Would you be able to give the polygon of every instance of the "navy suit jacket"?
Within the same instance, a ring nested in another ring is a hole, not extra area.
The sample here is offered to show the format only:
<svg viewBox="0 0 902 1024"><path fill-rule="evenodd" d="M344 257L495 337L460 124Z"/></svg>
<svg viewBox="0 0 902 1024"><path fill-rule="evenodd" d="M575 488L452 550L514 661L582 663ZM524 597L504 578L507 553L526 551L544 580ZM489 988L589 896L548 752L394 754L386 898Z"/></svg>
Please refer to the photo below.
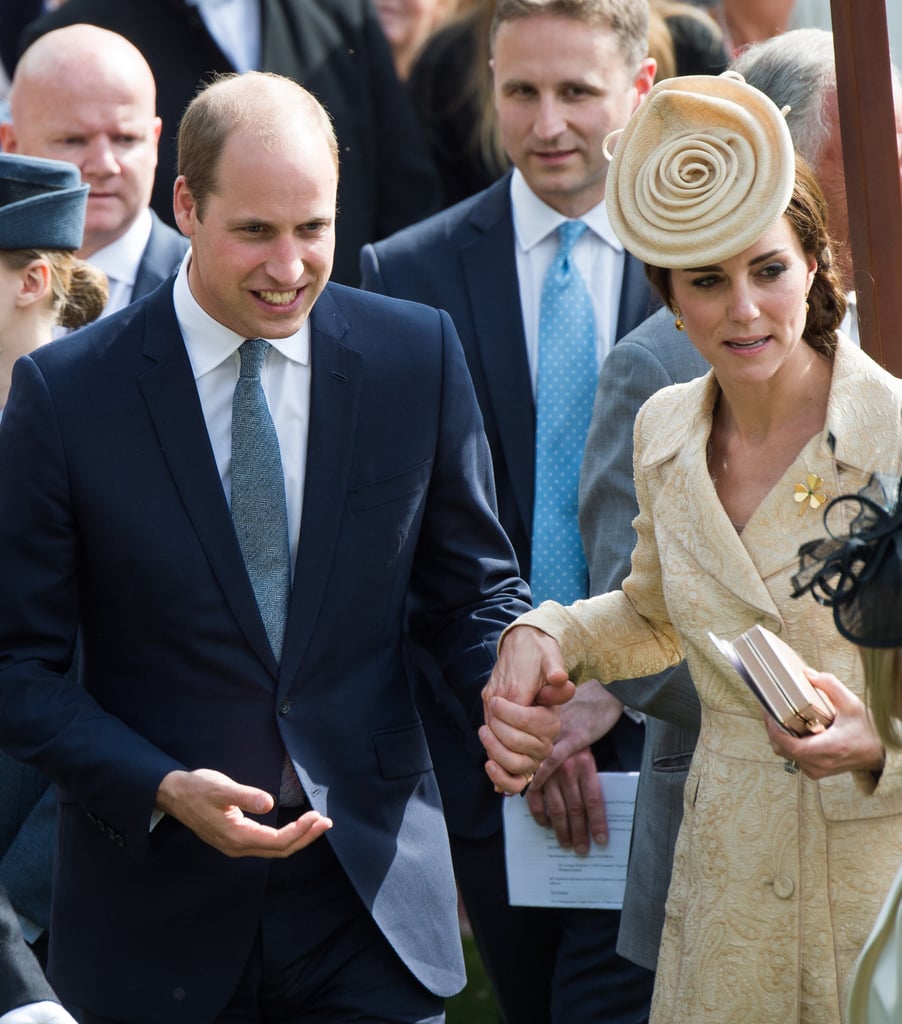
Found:
<svg viewBox="0 0 902 1024"><path fill-rule="evenodd" d="M439 996L455 992L463 983L454 886L441 806L412 689L408 636L430 650L475 722L499 630L525 609L528 590L516 574L513 552L495 517L489 453L460 345L447 314L330 284L311 313L311 405L303 515L282 663L274 661L238 546L168 287L18 362L0 433L0 737L11 753L35 764L61 786L59 849L51 931L50 978L66 1000L113 1019L191 1023L213 1018L230 995L252 947L268 872L264 859L226 859L170 817L147 833L155 792L169 770L209 767L247 784L278 793L283 747L289 751L313 806L336 821L327 839L367 909L412 973ZM63 678L80 627L82 687Z"/></svg>
<svg viewBox="0 0 902 1024"><path fill-rule="evenodd" d="M189 240L182 234L161 221L155 212L151 209L152 225L151 232L140 261L132 290L131 301L143 297L172 275L177 268L189 246Z"/></svg>
<svg viewBox="0 0 902 1024"><path fill-rule="evenodd" d="M363 288L436 306L449 312L460 336L482 412L492 454L500 519L515 548L523 577L529 579L535 467L535 408L523 326L516 258L509 173L484 191L388 239L363 248L360 256ZM423 699L426 711L438 710L429 738L434 749L451 832L476 838L500 827L500 803L486 783L480 753L471 736L465 748L459 740L466 734L465 720L451 695L442 691L440 680L426 670L439 692L437 709L430 698ZM618 339L643 321L654 306L642 263L626 255L617 331ZM462 750L469 749L469 768L461 762Z"/></svg>

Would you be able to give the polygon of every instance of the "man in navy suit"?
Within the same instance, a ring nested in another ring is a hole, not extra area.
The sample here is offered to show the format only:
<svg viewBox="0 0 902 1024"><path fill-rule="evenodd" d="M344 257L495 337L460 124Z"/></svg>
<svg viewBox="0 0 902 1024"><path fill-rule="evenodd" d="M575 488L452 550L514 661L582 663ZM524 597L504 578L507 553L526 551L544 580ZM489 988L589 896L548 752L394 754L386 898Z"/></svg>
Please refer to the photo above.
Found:
<svg viewBox="0 0 902 1024"><path fill-rule="evenodd" d="M311 95L289 79L252 72L215 83L193 100L181 125L174 213L192 248L174 280L121 312L18 361L0 431L0 739L11 754L42 768L60 787L60 821L48 974L63 999L84 1009L84 1022L442 1021L442 1000L464 984L450 852L429 752L412 693L411 640L427 650L475 722L499 631L527 606L528 592L495 514L489 452L459 341L446 313L327 284L334 244L338 149L327 115ZM282 512L248 521L235 510L264 485L233 487L245 448L231 444L250 424L244 400L249 380L264 450L279 463ZM556 708L527 708L502 757L507 771L529 775L552 749ZM264 599L250 549L258 545L274 569L292 573L276 633L271 593ZM281 521L283 561L257 536ZM81 686L63 678L79 635Z"/></svg>
<svg viewBox="0 0 902 1024"><path fill-rule="evenodd" d="M156 88L152 72L140 52L122 36L90 25L75 25L44 35L28 49L15 69L10 95L11 121L0 125L0 142L5 151L75 162L90 187L83 245L78 254L103 271L110 281L110 296L104 316L151 291L171 274L188 248L186 238L163 222L148 208L157 168L161 121L156 112Z"/></svg>
<svg viewBox="0 0 902 1024"><path fill-rule="evenodd" d="M603 143L609 132L622 128L653 82L654 62L647 58L648 7L633 0L498 0L492 30L494 93L501 140L516 169L497 184L444 212L361 251L362 282L367 289L435 305L449 311L460 335L481 407L492 452L500 518L515 547L523 576L531 578L536 451L536 391L540 283L555 253L555 231L565 219L582 219L589 226L572 251L594 302L598 362L616 341L646 319L653 307L642 265L627 254L612 232L604 208L606 160ZM467 757L459 736L471 741L464 712L423 658L421 698L447 816L458 880L481 952L509 1024L642 1021L648 1014L652 975L615 954L619 912L508 907L499 798L487 786L478 744ZM595 836L603 841L605 821L596 770L637 770L641 755L642 725L621 715L622 705L604 692L615 727L600 743L571 757L542 787L530 790L532 811L544 825L567 818L566 807L588 805ZM568 844L579 854L589 847L586 827L570 835ZM573 477L572 501L575 524L577 479Z"/></svg>

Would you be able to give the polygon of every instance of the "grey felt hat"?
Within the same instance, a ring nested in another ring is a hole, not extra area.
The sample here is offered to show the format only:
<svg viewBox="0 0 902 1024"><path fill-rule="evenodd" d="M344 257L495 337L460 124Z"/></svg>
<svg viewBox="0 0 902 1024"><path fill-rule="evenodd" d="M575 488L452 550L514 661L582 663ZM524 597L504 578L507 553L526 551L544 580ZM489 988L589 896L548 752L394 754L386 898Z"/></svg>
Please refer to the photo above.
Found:
<svg viewBox="0 0 902 1024"><path fill-rule="evenodd" d="M0 153L0 250L29 249L50 249L77 250L82 244L89 185L82 184L79 169L67 162L24 156L12 153Z"/></svg>

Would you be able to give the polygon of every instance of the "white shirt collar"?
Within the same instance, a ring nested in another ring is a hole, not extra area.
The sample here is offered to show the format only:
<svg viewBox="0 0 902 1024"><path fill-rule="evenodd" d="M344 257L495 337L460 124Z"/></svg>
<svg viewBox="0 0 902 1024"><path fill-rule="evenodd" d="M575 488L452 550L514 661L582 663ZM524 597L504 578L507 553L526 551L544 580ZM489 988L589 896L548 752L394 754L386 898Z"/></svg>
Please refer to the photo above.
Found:
<svg viewBox="0 0 902 1024"><path fill-rule="evenodd" d="M152 219L149 209L144 208L123 236L93 253L89 258L90 263L105 273L110 280L121 282L130 288L134 285L141 260L148 243L152 228Z"/></svg>
<svg viewBox="0 0 902 1024"><path fill-rule="evenodd" d="M511 196L515 235L520 248L527 252L554 231L565 221L569 219L549 206L534 193L519 170L515 168L511 181ZM623 252L623 245L614 233L608 218L604 200L578 218L586 223L590 230L618 253Z"/></svg>
<svg viewBox="0 0 902 1024"><path fill-rule="evenodd" d="M190 249L181 264L174 284L173 299L177 319L183 335L195 379L199 378L235 354L246 338L220 323L207 313L193 296L188 281L188 272L191 256ZM310 342L310 327L308 318L294 335L280 339L265 339L278 351L289 360L304 365L309 362Z"/></svg>

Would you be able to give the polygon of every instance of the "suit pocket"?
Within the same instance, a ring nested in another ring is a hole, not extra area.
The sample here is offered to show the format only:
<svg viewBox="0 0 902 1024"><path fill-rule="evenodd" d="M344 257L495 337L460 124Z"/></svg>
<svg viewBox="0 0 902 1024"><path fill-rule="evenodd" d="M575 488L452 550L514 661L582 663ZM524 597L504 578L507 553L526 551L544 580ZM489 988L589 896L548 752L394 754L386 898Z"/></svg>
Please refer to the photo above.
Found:
<svg viewBox="0 0 902 1024"><path fill-rule="evenodd" d="M357 512L383 505L423 490L428 483L432 464L431 460L427 460L410 469L384 479L351 488L349 492L349 504L352 512Z"/></svg>
<svg viewBox="0 0 902 1024"><path fill-rule="evenodd" d="M390 779L422 774L431 770L432 766L431 758L422 725L418 723L407 727L384 731L373 735L373 741L380 769L384 778Z"/></svg>
<svg viewBox="0 0 902 1024"><path fill-rule="evenodd" d="M686 752L661 756L653 759L652 768L653 772L659 772L667 774L682 773L688 772L694 752L690 750Z"/></svg>

